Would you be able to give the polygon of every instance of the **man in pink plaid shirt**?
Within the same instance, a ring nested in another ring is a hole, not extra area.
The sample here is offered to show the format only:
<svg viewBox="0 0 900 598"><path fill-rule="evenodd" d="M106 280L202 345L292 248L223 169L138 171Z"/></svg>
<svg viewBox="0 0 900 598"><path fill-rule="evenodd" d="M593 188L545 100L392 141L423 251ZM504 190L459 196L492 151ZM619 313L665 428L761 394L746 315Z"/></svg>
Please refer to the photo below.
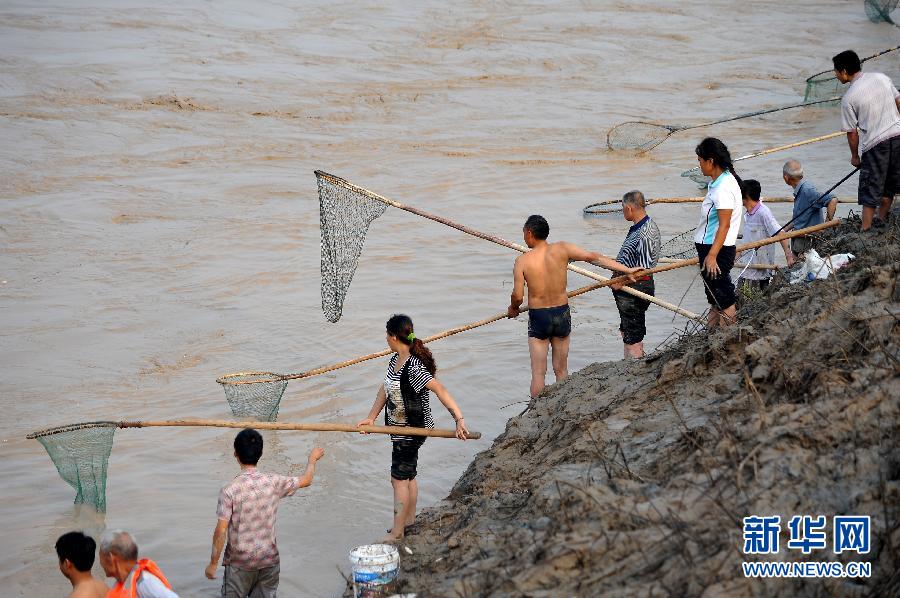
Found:
<svg viewBox="0 0 900 598"><path fill-rule="evenodd" d="M225 571L222 589L222 598L275 598L279 579L280 568L274 528L278 503L283 497L290 496L298 489L311 486L317 462L324 454L324 449L317 447L310 452L306 472L301 477L291 477L257 471L256 466L262 454L263 438L256 430L247 428L238 433L234 442L234 453L242 471L220 491L217 510L218 521L213 536L211 560L205 572L208 579L214 579L223 547L225 551L224 561Z"/></svg>

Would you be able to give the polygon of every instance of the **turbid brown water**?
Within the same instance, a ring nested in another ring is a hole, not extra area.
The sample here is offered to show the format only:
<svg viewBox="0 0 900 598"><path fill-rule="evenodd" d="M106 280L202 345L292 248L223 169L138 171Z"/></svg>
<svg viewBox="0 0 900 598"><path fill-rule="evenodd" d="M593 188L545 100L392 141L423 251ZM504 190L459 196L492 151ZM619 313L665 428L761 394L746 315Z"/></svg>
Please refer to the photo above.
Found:
<svg viewBox="0 0 900 598"><path fill-rule="evenodd" d="M425 2L390 7L349 3L99 3L67 6L4 2L0 8L0 238L0 344L5 375L0 383L2 459L0 579L4 595L59 595L68 587L57 571L52 545L59 534L76 526L128 528L184 595L214 595L220 584L204 579L218 488L235 474L230 429L118 431L109 468L108 512L102 522L76 517L72 494L29 431L58 424L105 418L225 417L229 413L216 376L238 370L298 371L384 348L383 323L395 311L411 314L420 336L494 314L507 304L514 253L392 209L371 227L341 322L331 326L320 312L318 216L314 169L321 168L385 195L516 241L525 217L538 211L550 219L552 239L567 239L613 254L628 226L617 217L583 220L581 206L640 187L650 196L688 195L696 191L679 173L695 164L693 145L709 131L721 136L738 155L838 130L834 107L803 109L676 135L645 158L606 152L605 131L623 119L689 123L802 100L804 77L828 67L830 55L851 46L864 55L896 44L894 27L869 24L859 4L843 2L690 2L453 5ZM340 593L349 549L380 537L390 518L389 443L383 437L270 433L262 467L282 472L298 471L314 442L327 448L314 487L281 504L278 531L285 596ZM488 445L527 394L528 368L524 318L497 324L433 344L442 377L483 439L476 442L428 441L420 460L421 505L443 497L474 454ZM280 412L283 421L356 421L366 414L387 363L381 360L289 385ZM608 291L598 291L575 301L572 370L621 354L617 316ZM794 151L821 188L850 170L844 140L838 139ZM764 193L782 195L781 154L742 163L740 173L761 179ZM652 212L666 237L694 226L697 206L661 206ZM676 303L695 277L691 271L660 275L657 293ZM682 321L656 308L649 313L649 347L665 339ZM696 282L682 306L700 312L705 302ZM784 220L790 207L776 204L774 213ZM450 417L438 410L438 425L449 426ZM855 178L840 195L855 196Z"/></svg>

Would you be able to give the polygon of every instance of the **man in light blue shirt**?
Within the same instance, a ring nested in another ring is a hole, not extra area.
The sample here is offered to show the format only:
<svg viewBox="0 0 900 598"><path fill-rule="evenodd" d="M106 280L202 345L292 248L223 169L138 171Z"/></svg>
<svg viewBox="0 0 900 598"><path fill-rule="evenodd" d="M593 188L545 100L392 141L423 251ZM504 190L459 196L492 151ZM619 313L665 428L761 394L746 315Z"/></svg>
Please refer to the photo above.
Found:
<svg viewBox="0 0 900 598"><path fill-rule="evenodd" d="M836 197L830 193L820 199L821 194L812 183L804 179L803 167L797 160L787 160L783 167L783 178L786 184L793 188L794 202L792 218L793 222L786 230L797 230L820 224L824 221L823 216L823 209L828 209L825 217L829 221L833 219L838 201ZM804 236L791 239L791 249L798 258L811 247L812 241L810 237Z"/></svg>

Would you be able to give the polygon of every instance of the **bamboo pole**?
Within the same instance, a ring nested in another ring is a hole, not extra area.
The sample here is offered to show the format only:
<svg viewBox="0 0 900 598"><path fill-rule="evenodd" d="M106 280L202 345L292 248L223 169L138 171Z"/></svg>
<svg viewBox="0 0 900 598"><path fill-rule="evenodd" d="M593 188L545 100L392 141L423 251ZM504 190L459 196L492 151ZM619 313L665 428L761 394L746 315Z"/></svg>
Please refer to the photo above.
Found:
<svg viewBox="0 0 900 598"><path fill-rule="evenodd" d="M84 422L51 428L28 434L26 438L31 439L84 429L101 427L105 428L182 427L203 427L246 428L278 430L366 433L387 434L448 438L456 438L456 430L438 429L398 426L365 426L359 427L350 424L315 422L317 423L306 423L214 420L206 419L188 419L184 420L109 421ZM467 439L481 439L481 433L471 430L467 435Z"/></svg>
<svg viewBox="0 0 900 598"><path fill-rule="evenodd" d="M815 143L826 140L846 135L842 130L825 135L764 150L745 155L734 159L733 162L736 162L794 148L809 144ZM694 167L682 173L681 177L686 177L692 174L699 172L699 167Z"/></svg>
<svg viewBox="0 0 900 598"><path fill-rule="evenodd" d="M115 422L118 428L167 427L211 427L234 428L249 428L271 430L282 430L305 431L365 433L386 434L446 438L456 438L456 430L395 426L363 426L359 427L349 424L316 422L318 423L265 422L251 421L238 422L226 420L193 419L187 420L127 421ZM481 433L473 430L467 435L467 439L481 439Z"/></svg>
<svg viewBox="0 0 900 598"><path fill-rule="evenodd" d="M778 269L785 267L775 264L752 264L748 265L739 263L735 263L733 268L738 269L738 268L743 269L743 268L763 270ZM661 258L657 261L664 264L675 263L680 261L674 258Z"/></svg>
<svg viewBox="0 0 900 598"><path fill-rule="evenodd" d="M437 215L432 214L387 198L353 184L346 180L316 169L316 176L324 179L332 184L346 188L372 199L445 225L465 233L523 253L527 252L528 248L493 235L486 234ZM700 316L654 297L626 286L623 290L644 300L663 307L690 319L699 320ZM567 268L572 271L592 279L603 282L611 279L580 267L569 264Z"/></svg>
<svg viewBox="0 0 900 598"><path fill-rule="evenodd" d="M802 229L780 234L736 247L736 252L740 252L779 242L783 240L805 235L838 226L841 222L838 218L830 221ZM697 257L677 261L672 263L636 273L635 276L641 276L658 273L700 263ZM619 277L613 280L620 282L627 282L627 277Z"/></svg>
<svg viewBox="0 0 900 598"><path fill-rule="evenodd" d="M701 203L706 198L703 196L687 197L677 197L653 199L648 199L646 205L665 204ZM621 211L621 199L611 199L587 205L583 210L587 212L594 208L601 208L611 206L615 206L598 213L610 213L614 211ZM763 198L763 203L794 203L794 196L788 197L775 197ZM842 200L838 199L838 203L855 203L850 200Z"/></svg>

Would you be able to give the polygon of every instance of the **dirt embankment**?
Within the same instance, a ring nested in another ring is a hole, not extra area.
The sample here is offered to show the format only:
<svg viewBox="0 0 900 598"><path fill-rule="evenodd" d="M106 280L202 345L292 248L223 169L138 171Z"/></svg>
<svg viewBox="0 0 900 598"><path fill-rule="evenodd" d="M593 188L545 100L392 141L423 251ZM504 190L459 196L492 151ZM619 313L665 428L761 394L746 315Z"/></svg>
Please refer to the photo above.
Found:
<svg viewBox="0 0 900 598"><path fill-rule="evenodd" d="M900 221L895 217L885 230L860 236L857 220L825 232L818 240L819 253L851 252L859 257L833 279L792 286L780 282L742 311L740 325L720 332L686 335L639 362L594 364L546 391L521 416L512 418L490 449L479 454L443 502L421 513L402 553L401 589L423 596L699 595L710 596L879 596L900 594L897 566L900 553L900 354ZM753 560L870 561L873 575L868 579L744 579L740 562ZM777 557L743 556L742 517L777 514L782 518L781 549ZM831 549L833 515L871 515L871 553L835 555ZM807 555L786 548L790 516L827 514L829 548Z"/></svg>

